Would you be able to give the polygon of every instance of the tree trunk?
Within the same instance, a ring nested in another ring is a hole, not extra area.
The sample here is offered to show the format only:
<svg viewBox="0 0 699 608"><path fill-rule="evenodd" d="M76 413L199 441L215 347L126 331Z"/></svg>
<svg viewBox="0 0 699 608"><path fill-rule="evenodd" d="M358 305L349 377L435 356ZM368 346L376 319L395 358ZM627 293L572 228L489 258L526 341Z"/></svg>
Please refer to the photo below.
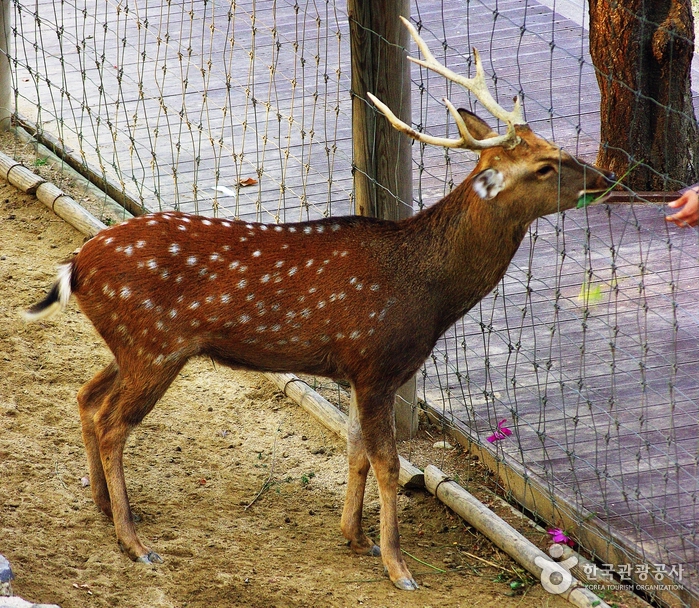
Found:
<svg viewBox="0 0 699 608"><path fill-rule="evenodd" d="M614 171L619 177L632 170L623 182L635 190L673 191L697 181L697 163L699 159L699 136L691 98L691 65L694 49L693 19L690 0L589 0L590 14L590 53L595 67L601 94L601 144L597 160L599 166Z"/></svg>

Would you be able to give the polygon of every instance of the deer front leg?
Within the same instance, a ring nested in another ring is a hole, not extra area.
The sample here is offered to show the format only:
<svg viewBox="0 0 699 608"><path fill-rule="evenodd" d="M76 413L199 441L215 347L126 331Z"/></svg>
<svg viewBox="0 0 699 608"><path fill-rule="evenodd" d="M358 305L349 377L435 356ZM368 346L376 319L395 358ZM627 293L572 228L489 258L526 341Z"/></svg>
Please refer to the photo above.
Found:
<svg viewBox="0 0 699 608"><path fill-rule="evenodd" d="M401 552L397 513L397 491L400 466L395 439L395 430L393 406L395 395L391 394L380 399L374 396L364 399L359 394L357 404L365 449L377 480L380 498L380 551L389 576L396 587L403 590L416 590L418 586L407 567Z"/></svg>
<svg viewBox="0 0 699 608"><path fill-rule="evenodd" d="M357 554L380 555L380 549L363 531L361 522L366 481L370 465L365 449L358 415L355 391L352 387L349 412L348 433L348 481L345 502L341 522L341 530L344 536L348 539L350 548Z"/></svg>

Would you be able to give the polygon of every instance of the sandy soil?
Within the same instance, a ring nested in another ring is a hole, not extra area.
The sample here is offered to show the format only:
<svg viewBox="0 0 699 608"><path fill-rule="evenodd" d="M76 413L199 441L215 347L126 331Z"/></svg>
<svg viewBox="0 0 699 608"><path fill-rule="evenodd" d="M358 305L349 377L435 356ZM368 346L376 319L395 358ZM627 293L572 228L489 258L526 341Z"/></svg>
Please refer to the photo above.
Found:
<svg viewBox="0 0 699 608"><path fill-rule="evenodd" d="M401 491L399 501L403 549L423 562L407 559L421 590L411 593L398 591L389 583L379 559L352 555L338 529L347 475L344 445L258 375L216 368L207 360L191 361L155 410L132 435L126 449L126 477L141 537L166 560L155 568L130 562L118 549L111 522L96 510L85 482L87 473L75 398L78 388L109 361L109 352L74 303L55 320L27 325L17 313L42 297L54 278L55 265L83 243L83 237L32 198L0 183L0 279L3 291L0 312L0 552L11 561L16 577L14 592L27 599L70 607L339 606L551 606L569 606L562 598L549 596L535 580L426 492ZM430 449L433 442L443 437L438 429L426 427L421 438L402 446L402 452L420 467L431 462L456 476L484 501L498 506L488 474L477 461L457 450L447 452ZM372 479L365 504L365 528L376 537L378 526L378 500ZM509 514L510 522L544 548L549 540ZM637 605L625 598L617 606Z"/></svg>

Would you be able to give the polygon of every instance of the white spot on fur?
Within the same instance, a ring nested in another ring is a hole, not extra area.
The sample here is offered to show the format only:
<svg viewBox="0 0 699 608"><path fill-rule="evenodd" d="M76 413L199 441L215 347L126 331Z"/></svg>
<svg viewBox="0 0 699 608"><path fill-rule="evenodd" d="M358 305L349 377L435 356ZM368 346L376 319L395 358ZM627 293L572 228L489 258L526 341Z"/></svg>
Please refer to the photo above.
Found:
<svg viewBox="0 0 699 608"><path fill-rule="evenodd" d="M130 288L127 286L123 286L120 290L120 297L123 299L127 299L131 296L132 292Z"/></svg>
<svg viewBox="0 0 699 608"><path fill-rule="evenodd" d="M187 265L192 266L194 266L197 262L198 261L196 256L189 256L186 261Z"/></svg>
<svg viewBox="0 0 699 608"><path fill-rule="evenodd" d="M242 324L248 323L249 322L251 318L250 316L246 314L242 314L239 318L239 322Z"/></svg>
<svg viewBox="0 0 699 608"><path fill-rule="evenodd" d="M240 289L244 288L247 284L247 280L243 279L237 283L237 288Z"/></svg>
<svg viewBox="0 0 699 608"><path fill-rule="evenodd" d="M158 265L156 259L152 258L148 260L146 264L149 269L153 270L157 269Z"/></svg>
<svg viewBox="0 0 699 608"><path fill-rule="evenodd" d="M229 303L231 298L230 295L231 294L225 293L220 296L220 301L225 304Z"/></svg>
<svg viewBox="0 0 699 608"><path fill-rule="evenodd" d="M253 258L254 257L260 257L261 255L261 251L259 250L257 250L252 253Z"/></svg>
<svg viewBox="0 0 699 608"><path fill-rule="evenodd" d="M189 306L188 308L191 310L195 310L200 307L200 302L198 301L193 301Z"/></svg>
<svg viewBox="0 0 699 608"><path fill-rule="evenodd" d="M505 183L504 174L494 169L490 168L482 171L472 179L472 188L479 197L484 200L492 199L504 189Z"/></svg>

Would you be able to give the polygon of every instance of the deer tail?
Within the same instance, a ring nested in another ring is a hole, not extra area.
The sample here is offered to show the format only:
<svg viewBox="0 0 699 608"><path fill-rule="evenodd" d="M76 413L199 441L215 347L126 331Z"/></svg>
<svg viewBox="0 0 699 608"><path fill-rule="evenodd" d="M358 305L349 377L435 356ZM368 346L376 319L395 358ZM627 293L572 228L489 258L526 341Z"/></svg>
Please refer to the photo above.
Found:
<svg viewBox="0 0 699 608"><path fill-rule="evenodd" d="M45 298L32 306L24 312L23 317L28 321L37 321L49 318L66 307L69 301L72 292L71 283L72 285L73 264L69 262L59 266L57 280Z"/></svg>

